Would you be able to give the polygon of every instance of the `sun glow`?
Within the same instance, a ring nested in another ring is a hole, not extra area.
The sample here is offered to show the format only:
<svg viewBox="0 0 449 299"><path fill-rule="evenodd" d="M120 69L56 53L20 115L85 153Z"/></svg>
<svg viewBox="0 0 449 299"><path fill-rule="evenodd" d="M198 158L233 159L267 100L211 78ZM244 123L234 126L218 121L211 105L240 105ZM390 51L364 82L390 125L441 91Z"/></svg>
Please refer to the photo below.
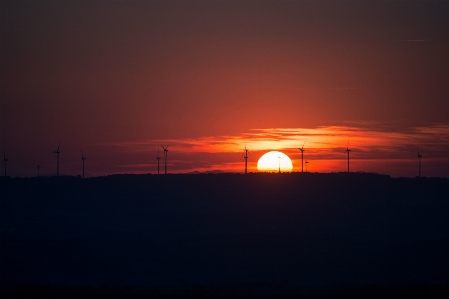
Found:
<svg viewBox="0 0 449 299"><path fill-rule="evenodd" d="M257 167L258 171L263 172L291 172L293 168L292 162L290 158L282 152L276 151L273 151L266 153L258 160Z"/></svg>
<svg viewBox="0 0 449 299"><path fill-rule="evenodd" d="M420 152L427 152L426 157L433 157L431 161L427 158L428 163L432 163L434 176L449 177L448 168L449 159L446 154L449 149L449 125L439 125L424 127L415 127L409 128L405 131L399 131L387 128L373 130L361 125L359 126L340 126L309 128L285 128L253 129L248 132L231 135L209 136L194 138L132 141L100 144L104 150L111 148L118 157L122 152L126 152L141 156L141 161L145 161L151 147L155 158L161 144L170 144L169 162L168 167L170 172L179 173L201 172L218 170L226 172L242 172L246 164L241 153L245 147L250 151L246 169L250 172L279 172L279 167L278 155L274 159L274 167L265 170L262 165L258 165L258 160L268 149L284 151L291 159L296 171L321 172L342 172L347 171L347 156L345 152L347 145L351 149L350 166L351 171L358 171L386 173L396 177L416 175L418 171L416 153L413 149L418 143ZM112 173L126 173L126 169L135 173L157 173L157 163L125 164L111 167L109 171L97 175ZM303 162L301 152L298 148L304 146L305 151ZM281 171L292 171L285 169L281 164Z"/></svg>

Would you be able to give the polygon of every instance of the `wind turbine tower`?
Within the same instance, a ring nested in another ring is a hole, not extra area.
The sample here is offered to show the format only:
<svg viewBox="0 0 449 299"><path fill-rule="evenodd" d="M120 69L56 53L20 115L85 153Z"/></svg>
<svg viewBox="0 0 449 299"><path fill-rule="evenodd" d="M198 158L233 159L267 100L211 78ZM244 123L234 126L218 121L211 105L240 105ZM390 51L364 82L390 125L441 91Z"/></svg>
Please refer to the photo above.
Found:
<svg viewBox="0 0 449 299"><path fill-rule="evenodd" d="M7 159L4 151L4 160L3 158L4 164L4 177L8 176L7 175L7 173L6 168L7 170L6 166L8 159Z"/></svg>
<svg viewBox="0 0 449 299"><path fill-rule="evenodd" d="M40 175L40 167L42 166L38 165L37 164L37 168L38 178Z"/></svg>
<svg viewBox="0 0 449 299"><path fill-rule="evenodd" d="M421 177L421 160L422 156L419 152L418 150L418 177Z"/></svg>
<svg viewBox="0 0 449 299"><path fill-rule="evenodd" d="M56 175L59 176L59 158L60 150L59 152L61 142L60 142L56 151L52 152L55 153L57 156L57 170Z"/></svg>
<svg viewBox="0 0 449 299"><path fill-rule="evenodd" d="M309 161L306 160L305 165L306 163L306 174L308 171L308 167Z"/></svg>
<svg viewBox="0 0 449 299"><path fill-rule="evenodd" d="M167 162L168 150L168 146L169 146L168 144L165 148L161 143L161 145L164 151L164 156L165 170L165 174L167 174Z"/></svg>
<svg viewBox="0 0 449 299"><path fill-rule="evenodd" d="M82 161L82 176L84 179L84 164L86 157L82 155L81 159Z"/></svg>
<svg viewBox="0 0 449 299"><path fill-rule="evenodd" d="M346 154L347 152L347 159L348 163L347 161L348 165L347 168L348 169L347 171L349 174L349 167L350 155L350 151L351 151L348 147L347 145L347 148L345 152Z"/></svg>
<svg viewBox="0 0 449 299"><path fill-rule="evenodd" d="M305 141L302 147L303 148L297 148L301 151L302 157L302 167L301 172L303 172L304 162L304 154L305 148L304 150Z"/></svg>
<svg viewBox="0 0 449 299"><path fill-rule="evenodd" d="M244 154L242 154L245 161L245 174L247 174L247 167L248 153L248 149L247 151L246 147L245 145L245 149L243 153Z"/></svg>
<svg viewBox="0 0 449 299"><path fill-rule="evenodd" d="M278 166L279 168L278 173L281 173L280 166L280 161L281 157L278 157Z"/></svg>
<svg viewBox="0 0 449 299"><path fill-rule="evenodd" d="M158 176L160 173L160 160L161 158L159 156L159 151L158 149L157 159L156 157L158 168Z"/></svg>

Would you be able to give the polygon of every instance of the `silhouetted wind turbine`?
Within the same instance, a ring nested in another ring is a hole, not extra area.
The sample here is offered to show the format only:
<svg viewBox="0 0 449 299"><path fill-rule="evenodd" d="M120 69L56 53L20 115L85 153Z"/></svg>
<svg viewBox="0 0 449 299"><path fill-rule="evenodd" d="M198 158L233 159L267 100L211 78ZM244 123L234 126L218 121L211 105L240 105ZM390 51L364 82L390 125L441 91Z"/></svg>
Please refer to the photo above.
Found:
<svg viewBox="0 0 449 299"><path fill-rule="evenodd" d="M422 156L419 152L418 150L418 177L421 177L421 160Z"/></svg>
<svg viewBox="0 0 449 299"><path fill-rule="evenodd" d="M309 161L306 160L305 164L306 162L306 172L308 172L308 165Z"/></svg>
<svg viewBox="0 0 449 299"><path fill-rule="evenodd" d="M281 157L278 157L278 164L279 168L278 173L281 173L280 168L280 161Z"/></svg>
<svg viewBox="0 0 449 299"><path fill-rule="evenodd" d="M167 162L168 150L168 146L169 146L168 144L165 148L161 143L161 145L164 151L164 156L165 170L165 174L167 174Z"/></svg>
<svg viewBox="0 0 449 299"><path fill-rule="evenodd" d="M61 142L60 142L56 151L52 152L57 154L57 176L59 176L59 158L60 150L59 152Z"/></svg>
<svg viewBox="0 0 449 299"><path fill-rule="evenodd" d="M305 148L304 150L305 141L302 147L303 148L297 148L301 151L302 155L302 168L301 172L303 172L304 161L303 157L304 159L304 154Z"/></svg>
<svg viewBox="0 0 449 299"><path fill-rule="evenodd" d="M248 154L248 150L246 149L246 145L244 151L242 154L243 157L245 161L245 174L247 174L247 166Z"/></svg>
<svg viewBox="0 0 449 299"><path fill-rule="evenodd" d="M6 165L8 161L8 158L7 160L6 156L4 151L4 160L3 158L4 166L4 174L5 178L7 175L7 170L6 172L7 168Z"/></svg>
<svg viewBox="0 0 449 299"><path fill-rule="evenodd" d="M158 149L157 159L156 157L158 168L158 176L160 173L160 165L159 162L160 164L160 160L161 158L159 156L159 151Z"/></svg>
<svg viewBox="0 0 449 299"><path fill-rule="evenodd" d="M348 168L347 172L349 173L349 162L350 158L349 155L351 150L348 148L348 145L347 148L345 152L346 154L347 152L348 159L347 157L348 161Z"/></svg>
<svg viewBox="0 0 449 299"><path fill-rule="evenodd" d="M42 166L38 165L37 166L38 178L40 175L40 167Z"/></svg>
<svg viewBox="0 0 449 299"><path fill-rule="evenodd" d="M86 158L87 157L83 156L83 153L81 158L82 162L82 176L84 179L84 162Z"/></svg>

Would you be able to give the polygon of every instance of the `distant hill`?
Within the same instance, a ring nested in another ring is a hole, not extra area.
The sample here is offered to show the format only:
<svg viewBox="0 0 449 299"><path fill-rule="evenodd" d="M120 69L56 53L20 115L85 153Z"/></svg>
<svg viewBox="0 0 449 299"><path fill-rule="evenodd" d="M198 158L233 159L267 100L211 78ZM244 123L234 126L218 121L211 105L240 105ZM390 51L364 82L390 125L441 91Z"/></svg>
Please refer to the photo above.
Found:
<svg viewBox="0 0 449 299"><path fill-rule="evenodd" d="M219 170L213 170L209 171L202 172L198 171L195 171L187 173L188 174L219 174L226 173L226 172Z"/></svg>

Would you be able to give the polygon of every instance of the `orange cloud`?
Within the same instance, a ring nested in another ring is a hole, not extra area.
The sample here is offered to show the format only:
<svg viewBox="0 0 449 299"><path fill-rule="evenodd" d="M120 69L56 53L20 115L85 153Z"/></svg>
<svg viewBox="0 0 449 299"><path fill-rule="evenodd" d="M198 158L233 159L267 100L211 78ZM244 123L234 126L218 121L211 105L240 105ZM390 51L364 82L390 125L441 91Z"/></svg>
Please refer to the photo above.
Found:
<svg viewBox="0 0 449 299"><path fill-rule="evenodd" d="M411 128L406 131L397 131L382 129L373 129L366 126L333 126L310 128L287 128L253 129L248 132L232 136L209 136L197 138L133 141L113 144L122 151L139 155L152 152L155 158L161 144L169 144L169 165L172 172L181 172L218 170L239 172L243 171L243 161L241 154L245 146L250 152L249 171L256 171L257 160L267 151L276 150L285 152L292 159L294 167L293 171L301 171L301 155L298 148L304 146L305 150L304 157L308 162L308 171L323 172L345 171L347 166L345 150L348 145L351 150L351 170L377 172L397 175L408 174L413 177L413 166L416 159L418 149L429 163L448 163L449 143L449 125L436 125L434 126ZM402 172L400 165L413 165L409 167L402 166Z"/></svg>

